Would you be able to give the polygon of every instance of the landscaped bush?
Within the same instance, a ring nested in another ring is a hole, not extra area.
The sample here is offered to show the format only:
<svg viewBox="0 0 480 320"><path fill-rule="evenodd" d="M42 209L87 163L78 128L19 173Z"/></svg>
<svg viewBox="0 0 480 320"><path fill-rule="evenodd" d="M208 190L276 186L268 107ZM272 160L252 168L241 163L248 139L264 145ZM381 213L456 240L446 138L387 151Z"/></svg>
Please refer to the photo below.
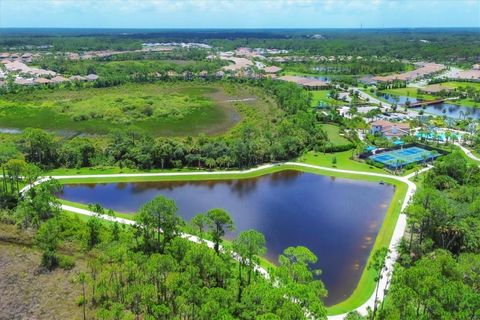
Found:
<svg viewBox="0 0 480 320"><path fill-rule="evenodd" d="M348 143L350 144L338 145L334 145L328 146L325 148L325 152L330 153L332 153L346 151L353 149L356 146L352 143ZM322 151L324 151L323 147L319 149Z"/></svg>
<svg viewBox="0 0 480 320"><path fill-rule="evenodd" d="M368 165L376 167L382 169L385 167L384 164L383 164L379 162L374 161L370 159L366 159L366 161L365 161Z"/></svg>

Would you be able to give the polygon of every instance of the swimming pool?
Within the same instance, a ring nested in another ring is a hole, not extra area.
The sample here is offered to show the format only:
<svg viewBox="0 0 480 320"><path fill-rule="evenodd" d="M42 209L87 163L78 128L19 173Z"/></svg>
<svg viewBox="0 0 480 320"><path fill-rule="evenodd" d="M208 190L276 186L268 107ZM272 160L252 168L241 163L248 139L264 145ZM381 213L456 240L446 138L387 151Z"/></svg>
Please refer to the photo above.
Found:
<svg viewBox="0 0 480 320"><path fill-rule="evenodd" d="M447 141L446 140L446 134L442 132L443 133L437 133L436 136L433 132L423 133L417 132L416 135L417 137L429 140ZM457 140L461 138L461 135L456 134L452 133L450 137L450 139L452 139Z"/></svg>

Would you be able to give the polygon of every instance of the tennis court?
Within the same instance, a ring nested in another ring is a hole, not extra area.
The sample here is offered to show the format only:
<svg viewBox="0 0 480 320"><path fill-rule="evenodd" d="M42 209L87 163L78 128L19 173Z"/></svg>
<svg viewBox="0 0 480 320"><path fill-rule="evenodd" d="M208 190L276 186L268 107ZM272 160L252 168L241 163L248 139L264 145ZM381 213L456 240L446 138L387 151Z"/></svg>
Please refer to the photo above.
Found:
<svg viewBox="0 0 480 320"><path fill-rule="evenodd" d="M437 152L429 151L419 147L410 147L408 148L395 150L382 153L370 156L369 159L374 161L379 162L393 169L396 169L402 166L413 163L418 163L426 160L430 161L441 155Z"/></svg>

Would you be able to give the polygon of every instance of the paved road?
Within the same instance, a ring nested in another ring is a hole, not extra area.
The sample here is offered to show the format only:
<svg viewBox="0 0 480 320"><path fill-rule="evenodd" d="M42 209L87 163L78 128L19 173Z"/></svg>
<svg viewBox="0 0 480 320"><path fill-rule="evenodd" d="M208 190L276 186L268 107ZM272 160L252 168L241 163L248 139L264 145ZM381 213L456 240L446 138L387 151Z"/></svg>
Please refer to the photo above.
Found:
<svg viewBox="0 0 480 320"><path fill-rule="evenodd" d="M408 187L406 195L401 206L401 213L397 221L389 246L390 253L386 261L386 266L382 273L382 278L379 283L380 288L388 288L394 263L398 256L397 246L402 238L406 228L406 216L403 212L409 203L416 190L416 186L410 179L417 173L413 173L406 176L396 176L387 174L338 169L294 162L286 162L285 165L322 170L329 172L343 173L367 176L373 176L388 179L393 179L407 184ZM202 172L185 172L163 173L112 174L86 175L75 175L63 176L43 177L33 184L36 185L44 182L52 178L57 179L68 179L72 178L85 179L96 177L136 177L169 176L200 175L230 175L250 173L282 165L283 164L269 164L247 170ZM373 295L363 304L355 310L366 316L368 308L373 308L375 300L375 295ZM66 205L62 205L62 209L84 215L91 216L98 214L91 211ZM110 221L116 221L119 223L133 225L134 221L117 217L113 217L105 215L99 215L99 217ZM188 234L181 234L182 237L191 241L198 243L202 241L206 243L210 248L213 248L213 243ZM346 313L341 315L329 316L328 320L337 320L344 319ZM261 267L257 266L256 270L268 278L268 272ZM377 301L383 300L384 296L384 290L379 290ZM418 173L425 172L433 167L429 166L419 171ZM32 186L27 186L20 191L25 192ZM234 252L233 257L238 260L238 257Z"/></svg>
<svg viewBox="0 0 480 320"><path fill-rule="evenodd" d="M383 109L388 108L386 109L391 108L391 104L387 102L382 101L375 97L363 91L359 88L355 87L351 87L347 90L353 89L352 90L359 92L359 97L363 99L363 100L367 100L368 98L368 102L371 103L379 105L381 102Z"/></svg>

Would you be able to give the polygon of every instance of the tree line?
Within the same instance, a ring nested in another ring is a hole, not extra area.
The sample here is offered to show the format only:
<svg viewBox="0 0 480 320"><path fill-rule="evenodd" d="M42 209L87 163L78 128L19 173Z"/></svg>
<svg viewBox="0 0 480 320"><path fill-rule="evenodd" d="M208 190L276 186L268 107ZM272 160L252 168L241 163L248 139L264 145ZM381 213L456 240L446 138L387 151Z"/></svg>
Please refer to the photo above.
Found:
<svg viewBox="0 0 480 320"><path fill-rule="evenodd" d="M51 134L41 129L27 128L18 139L16 147L25 157L26 161L44 168L53 168L61 166L71 168L113 165L144 169L161 168L159 169L190 167L207 168L242 168L267 162L288 160L296 157L307 150L328 144L328 136L321 128L314 113L309 109L311 96L308 92L293 84L278 81L265 80L252 83L262 87L267 94L274 97L278 105L283 111L284 115L259 129L247 122L230 135L209 137L205 136L180 138L155 138L146 134L137 128L115 129L101 146L88 137L58 140Z"/></svg>

